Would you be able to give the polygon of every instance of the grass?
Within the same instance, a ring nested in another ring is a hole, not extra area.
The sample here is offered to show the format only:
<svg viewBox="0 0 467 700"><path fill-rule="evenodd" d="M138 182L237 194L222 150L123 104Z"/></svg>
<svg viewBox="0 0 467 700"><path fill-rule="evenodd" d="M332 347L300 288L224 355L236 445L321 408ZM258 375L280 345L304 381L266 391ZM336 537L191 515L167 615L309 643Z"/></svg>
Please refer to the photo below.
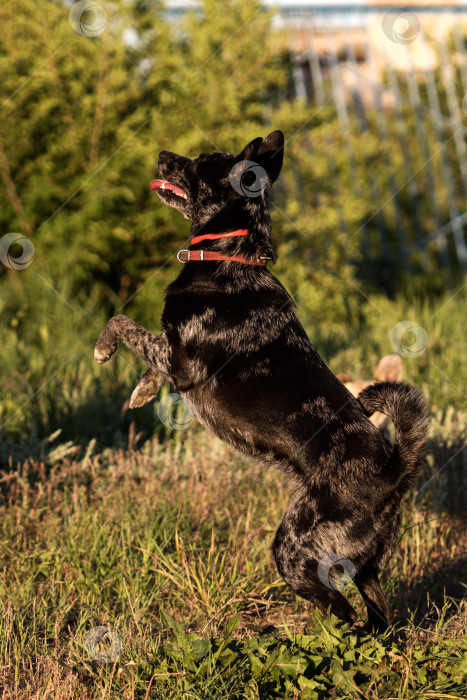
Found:
<svg viewBox="0 0 467 700"><path fill-rule="evenodd" d="M92 348L107 319L101 309L97 313L95 299L72 298L65 283L56 287L54 294L34 277L27 281L32 287L21 305L25 291L15 277L8 298L16 299L22 308L11 318L8 308L1 317L2 341L0 349L0 381L3 397L0 407L0 462L13 451L15 456L30 456L33 445L46 438L59 428L63 439L85 444L95 437L102 446L125 445L131 422L144 439L151 438L159 421L152 405L131 413L126 402L139 377L145 370L144 364L124 348L107 366L100 367L92 359ZM370 378L382 355L395 351L390 339L391 329L402 321L411 321L427 331L428 343L424 352L416 357L404 357L404 379L422 387L436 408L446 411L450 406L467 411L467 364L465 360L465 307L467 299L467 286L430 301L424 299L408 301L402 297L392 301L374 294L359 309L349 308L347 322L315 322L312 311L313 302L306 297L311 288L305 284L297 299L299 316L317 349L334 372L345 372L354 377ZM151 307L150 318L136 316L135 320L157 332L158 316ZM409 331L402 339L410 348L413 339ZM18 446L26 440L28 444L21 450ZM132 309L124 309L132 317Z"/></svg>
<svg viewBox="0 0 467 700"><path fill-rule="evenodd" d="M467 626L464 594L466 526L458 480L466 478L466 460L458 446L467 435L467 414L457 415L453 433L453 415L435 417L432 433L436 446L420 475L420 487L447 462L447 466L423 490L410 494L404 508L402 539L383 575L383 584L397 615L392 633L376 638L336 626L336 620L322 618L310 605L292 595L277 574L269 546L290 494L281 475L253 464L194 425L181 439L161 444L157 437L137 450L131 442L124 448L95 452L95 442L85 450L49 445L41 460L29 459L3 473L0 527L1 579L0 678L4 698L300 698L462 698L467 678ZM113 663L101 662L96 654L109 654L109 639L93 649L88 634L98 626L110 628L121 637L122 649L110 655ZM363 619L366 613L353 587L347 593Z"/></svg>
<svg viewBox="0 0 467 700"><path fill-rule="evenodd" d="M44 300L37 289L40 325L27 315L4 320L0 383L5 391L0 410L0 682L1 699L130 698L268 699L273 698L395 698L399 699L464 698L467 690L466 538L467 420L465 345L465 291L433 301L392 301L374 296L348 324L315 326L305 299L298 312L317 347L334 372L343 371L355 377L370 377L381 355L393 351L389 338L392 327L403 320L412 320L427 330L428 346L420 356L404 359L405 378L422 386L432 403L431 445L417 485L404 502L401 541L384 571L382 582L397 619L387 635L374 638L320 616L311 605L293 595L279 577L269 549L272 539L291 494L283 476L252 463L209 435L195 422L187 431L171 431L158 420L156 403L130 413L127 400L143 368L124 348L105 368L93 364L91 349L105 319L94 313L93 300L72 300L72 310L62 302L66 289ZM353 586L345 592L364 620L366 610ZM94 637L102 627L113 630L106 636Z"/></svg>

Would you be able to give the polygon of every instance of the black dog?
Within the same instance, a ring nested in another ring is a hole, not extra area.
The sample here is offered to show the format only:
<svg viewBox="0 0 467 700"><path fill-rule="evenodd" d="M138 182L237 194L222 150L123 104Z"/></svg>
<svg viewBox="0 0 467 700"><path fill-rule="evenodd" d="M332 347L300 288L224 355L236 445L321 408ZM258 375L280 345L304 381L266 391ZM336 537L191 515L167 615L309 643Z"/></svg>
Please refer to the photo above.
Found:
<svg viewBox="0 0 467 700"><path fill-rule="evenodd" d="M164 179L151 183L163 201L181 211L192 222L190 250L179 252L180 261L187 261L176 280L167 288L161 335L153 334L122 315L111 318L96 344L95 359L102 364L111 358L120 340L147 362L150 368L132 395L132 406L141 405L155 396L164 380L172 384L201 423L211 432L248 455L284 470L297 488L272 544L279 573L296 593L347 621L355 621L356 613L336 585L338 561L350 573L366 603L370 625L377 630L385 629L392 615L378 581L379 568L397 541L401 497L414 480L425 450L428 413L425 402L417 389L396 383L374 384L355 399L321 360L297 318L291 297L266 267L266 259L277 260L272 246L268 196L282 166L284 143L282 132L274 131L266 139L254 138L237 157L228 153L204 154L193 160L163 150L157 164ZM377 410L387 414L396 424L397 443L394 448L366 417Z"/></svg>

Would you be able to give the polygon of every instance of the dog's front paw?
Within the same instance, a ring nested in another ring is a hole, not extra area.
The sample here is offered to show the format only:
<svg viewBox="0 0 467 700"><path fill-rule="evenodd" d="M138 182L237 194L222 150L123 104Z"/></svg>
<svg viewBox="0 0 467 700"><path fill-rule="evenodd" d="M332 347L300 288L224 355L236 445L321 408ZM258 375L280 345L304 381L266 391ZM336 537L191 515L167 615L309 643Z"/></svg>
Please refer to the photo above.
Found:
<svg viewBox="0 0 467 700"><path fill-rule="evenodd" d="M110 360L113 355L117 349L117 343L115 340L112 344L104 343L99 339L96 344L94 351L94 358L100 365Z"/></svg>
<svg viewBox="0 0 467 700"><path fill-rule="evenodd" d="M151 370L149 370L143 376L131 395L129 406L131 409L143 406L155 398L163 382L162 378Z"/></svg>

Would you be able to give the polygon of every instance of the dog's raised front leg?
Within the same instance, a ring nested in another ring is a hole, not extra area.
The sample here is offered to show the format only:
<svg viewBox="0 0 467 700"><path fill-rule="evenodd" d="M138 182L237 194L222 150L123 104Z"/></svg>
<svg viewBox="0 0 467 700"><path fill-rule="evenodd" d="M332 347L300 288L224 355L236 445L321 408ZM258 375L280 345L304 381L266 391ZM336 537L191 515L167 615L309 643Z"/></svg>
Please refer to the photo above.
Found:
<svg viewBox="0 0 467 700"><path fill-rule="evenodd" d="M124 315L117 315L110 319L101 334L95 346L94 357L98 363L105 363L112 357L117 348L117 341L121 341L147 363L155 375L160 375L162 381L168 378L169 369L168 346L164 337L150 332Z"/></svg>
<svg viewBox="0 0 467 700"><path fill-rule="evenodd" d="M162 376L158 374L151 368L143 375L138 384L132 393L130 400L129 406L131 409L143 406L155 398L164 380Z"/></svg>

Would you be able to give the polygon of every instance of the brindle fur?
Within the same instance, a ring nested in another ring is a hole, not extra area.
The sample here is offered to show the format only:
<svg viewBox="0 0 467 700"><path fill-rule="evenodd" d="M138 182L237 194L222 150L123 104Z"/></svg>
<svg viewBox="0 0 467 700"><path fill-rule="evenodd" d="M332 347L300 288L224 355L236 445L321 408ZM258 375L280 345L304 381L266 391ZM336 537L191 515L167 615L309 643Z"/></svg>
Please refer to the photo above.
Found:
<svg viewBox="0 0 467 700"><path fill-rule="evenodd" d="M355 582L366 604L370 626L381 631L391 620L391 613L377 578L380 567L395 545L398 535L401 497L414 480L426 446L427 408L418 390L402 384L387 382L370 386L356 400L321 360L296 316L293 300L268 268L233 262L209 261L184 264L176 280L167 287L160 335L150 332L121 314L110 319L96 344L95 357L98 362L110 360L120 340L147 363L150 368L133 394L133 405L141 405L155 396L163 381L170 382L199 420L210 431L248 456L283 470L292 480L296 490L271 546L278 570L293 591L346 621L355 621L356 612L338 589L324 583L318 574L318 563L333 553L351 560L356 569ZM264 253L274 261L277 256L272 244L268 202L270 190L282 167L284 141L282 133L276 130L265 139L253 139L238 156L227 153L204 154L193 160L165 151L160 154L158 166L162 177L186 191L186 200L166 190L159 190L160 197L191 221L191 237L204 232L222 233L248 227L249 236L205 241L191 246L254 259ZM232 186L228 177L233 165L245 159L256 162L268 173L266 188L259 197L242 196ZM397 443L394 448L366 417L377 409L387 414L395 422ZM338 575L334 566L330 576Z"/></svg>

